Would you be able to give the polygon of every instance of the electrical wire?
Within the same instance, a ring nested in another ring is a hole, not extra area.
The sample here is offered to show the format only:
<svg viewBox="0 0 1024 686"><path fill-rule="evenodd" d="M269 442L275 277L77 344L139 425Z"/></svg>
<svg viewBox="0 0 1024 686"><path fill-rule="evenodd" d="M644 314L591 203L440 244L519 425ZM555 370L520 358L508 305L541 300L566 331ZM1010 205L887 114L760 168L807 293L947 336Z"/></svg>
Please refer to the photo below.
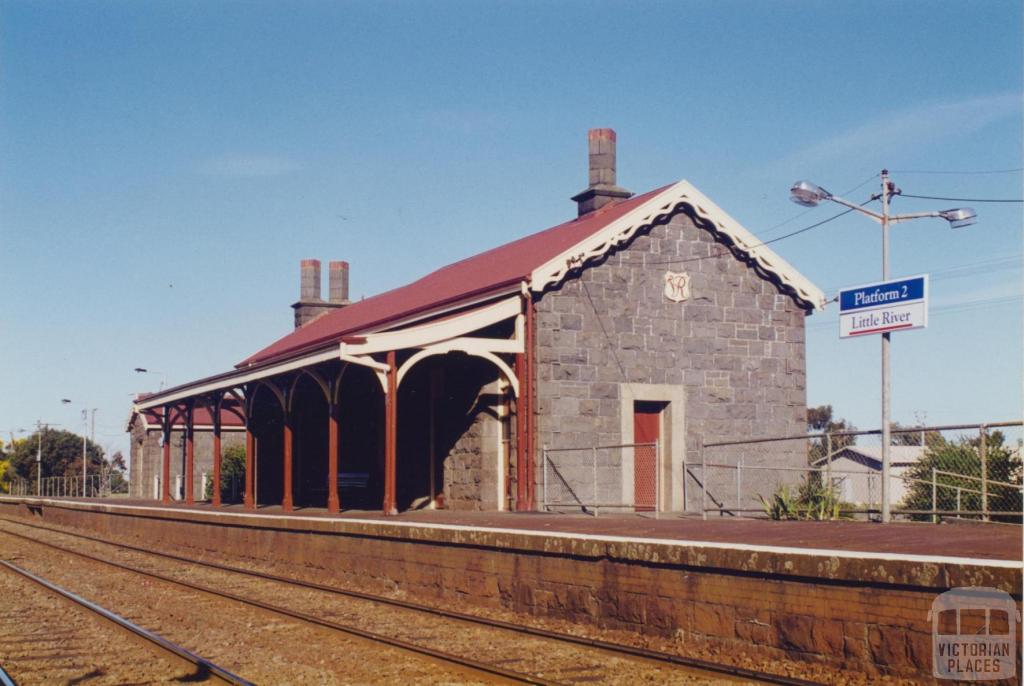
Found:
<svg viewBox="0 0 1024 686"><path fill-rule="evenodd" d="M1024 168L1008 168L1010 169L988 170L892 170L891 173L896 174L918 174L941 175L988 175L1018 173L1024 171Z"/></svg>
<svg viewBox="0 0 1024 686"><path fill-rule="evenodd" d="M969 276L982 273L986 274L997 271L1021 268L1021 260L1024 254L1018 253L1014 255L987 259L978 262L962 264L930 271L929 276L930 281L938 281ZM839 286L832 286L825 289L825 292L837 292L843 287Z"/></svg>
<svg viewBox="0 0 1024 686"><path fill-rule="evenodd" d="M748 246L735 246L739 249L744 251L772 244L806 232L819 227L854 211L852 207L816 223L763 242ZM718 258L728 254L730 250L722 250L714 254L689 258L683 258L664 261L652 261L629 263L622 263L627 266L648 266L680 264ZM860 205L862 207L877 199L875 196Z"/></svg>
<svg viewBox="0 0 1024 686"><path fill-rule="evenodd" d="M781 222L755 234L757 237L763 237L771 233L775 230L798 219L803 217L812 212L817 208L811 207ZM877 173L872 175L857 185L843 192L842 195L848 195L858 190L871 181L877 179L879 175Z"/></svg>
<svg viewBox="0 0 1024 686"><path fill-rule="evenodd" d="M936 200L966 202L991 203L1024 203L1024 199L990 199L968 198L961 198L933 196L915 195L900 193L899 196L909 198Z"/></svg>
<svg viewBox="0 0 1024 686"><path fill-rule="evenodd" d="M586 279L580 277L579 281L594 313L611 355L613 357L622 377L623 382L629 387L630 393L635 399L637 397L630 383L629 378L623 365L617 354L615 344L609 335L606 329L600 313L589 291L587 284Z"/></svg>
<svg viewBox="0 0 1024 686"><path fill-rule="evenodd" d="M997 297L982 298L931 308L929 312L929 316L941 314L953 314L981 308L998 306L1016 303L1024 299L1023 295L1014 295ZM839 320L829 320L810 323L805 327L809 330L819 330L837 326Z"/></svg>

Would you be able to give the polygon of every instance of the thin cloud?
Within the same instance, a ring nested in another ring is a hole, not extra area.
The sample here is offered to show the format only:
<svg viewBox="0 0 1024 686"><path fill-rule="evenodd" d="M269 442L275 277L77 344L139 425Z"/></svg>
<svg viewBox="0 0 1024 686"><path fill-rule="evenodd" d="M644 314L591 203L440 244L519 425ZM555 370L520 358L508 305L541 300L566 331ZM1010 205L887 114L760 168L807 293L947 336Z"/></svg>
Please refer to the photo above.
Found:
<svg viewBox="0 0 1024 686"><path fill-rule="evenodd" d="M467 135L473 135L507 128L508 120L507 116L495 111L469 108L464 109L454 108L433 109L425 113L424 119L427 124L435 128Z"/></svg>
<svg viewBox="0 0 1024 686"><path fill-rule="evenodd" d="M931 144L943 138L977 131L1000 119L1021 114L1022 95L1018 93L1005 93L996 95L926 105L890 113L838 134L826 140L803 148L784 160L783 165L810 168L817 165L839 159L846 160L864 158L892 157L897 151L907 151Z"/></svg>
<svg viewBox="0 0 1024 686"><path fill-rule="evenodd" d="M198 167L199 173L210 176L238 178L262 178L286 175L294 172L301 168L300 164L293 160L284 157L261 155L239 155L229 154L212 157L201 162Z"/></svg>

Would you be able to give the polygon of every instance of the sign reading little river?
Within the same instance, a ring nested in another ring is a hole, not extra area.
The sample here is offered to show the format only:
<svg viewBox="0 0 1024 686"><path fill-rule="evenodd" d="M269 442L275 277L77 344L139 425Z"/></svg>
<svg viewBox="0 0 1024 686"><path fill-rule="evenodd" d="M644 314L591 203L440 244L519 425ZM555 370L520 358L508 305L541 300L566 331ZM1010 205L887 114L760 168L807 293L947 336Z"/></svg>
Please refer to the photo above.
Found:
<svg viewBox="0 0 1024 686"><path fill-rule="evenodd" d="M928 275L920 275L840 290L839 298L840 310L840 338L927 327Z"/></svg>

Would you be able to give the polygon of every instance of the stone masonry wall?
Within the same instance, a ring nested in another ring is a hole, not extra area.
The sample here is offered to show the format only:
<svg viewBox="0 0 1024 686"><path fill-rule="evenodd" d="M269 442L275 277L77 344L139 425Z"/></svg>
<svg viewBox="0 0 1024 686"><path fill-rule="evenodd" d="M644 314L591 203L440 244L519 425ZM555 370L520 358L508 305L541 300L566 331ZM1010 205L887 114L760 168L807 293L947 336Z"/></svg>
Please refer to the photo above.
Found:
<svg viewBox="0 0 1024 686"><path fill-rule="evenodd" d="M802 433L805 429L805 385L804 310L772 283L736 257L682 211L665 224L658 225L555 290L544 294L536 304L537 348L537 445L555 448L618 444L631 441L633 435L623 435L622 397L637 397L630 385L655 384L684 389L685 408L670 407L670 412L684 411L685 445L672 450L680 461L699 462L702 442ZM770 464L806 465L801 447L790 443L761 451L756 460ZM665 271L684 272L691 277L690 299L678 304L664 296ZM662 437L675 442L680 437Z"/></svg>
<svg viewBox="0 0 1024 686"><path fill-rule="evenodd" d="M499 410L490 399L498 396L498 382L491 382L481 388L479 400L474 405L472 422L451 448L443 460L445 501L447 509L462 510L499 510L498 493L498 470L500 421L495 416Z"/></svg>

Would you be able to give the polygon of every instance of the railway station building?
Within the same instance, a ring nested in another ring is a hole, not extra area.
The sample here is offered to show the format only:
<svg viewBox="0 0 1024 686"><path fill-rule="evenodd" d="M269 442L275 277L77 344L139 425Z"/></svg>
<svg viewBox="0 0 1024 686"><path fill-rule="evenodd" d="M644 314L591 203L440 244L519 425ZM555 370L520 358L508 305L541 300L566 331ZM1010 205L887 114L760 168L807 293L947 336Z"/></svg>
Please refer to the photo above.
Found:
<svg viewBox="0 0 1024 686"><path fill-rule="evenodd" d="M184 422L186 473L195 470L195 422L201 407L211 419L209 457L216 475L223 443L222 409L230 403L246 448L245 508L266 506L383 510L387 514L418 508L532 511L540 507L549 476L544 457L571 449L619 448L594 471L594 498L633 509L685 510L686 464L698 461L702 443L753 436L798 434L805 431L805 318L825 304L822 292L685 179L635 196L616 184L616 134L608 128L589 131L589 185L575 196L576 218L441 268L405 286L355 302L348 301L348 264L331 261L328 300L321 299L319 261L303 260L294 331L257 351L231 370L143 397L133 408L165 437ZM768 464L804 467L806 456L783 445L759 457ZM171 498L171 441L163 440L160 459L160 498Z"/></svg>

